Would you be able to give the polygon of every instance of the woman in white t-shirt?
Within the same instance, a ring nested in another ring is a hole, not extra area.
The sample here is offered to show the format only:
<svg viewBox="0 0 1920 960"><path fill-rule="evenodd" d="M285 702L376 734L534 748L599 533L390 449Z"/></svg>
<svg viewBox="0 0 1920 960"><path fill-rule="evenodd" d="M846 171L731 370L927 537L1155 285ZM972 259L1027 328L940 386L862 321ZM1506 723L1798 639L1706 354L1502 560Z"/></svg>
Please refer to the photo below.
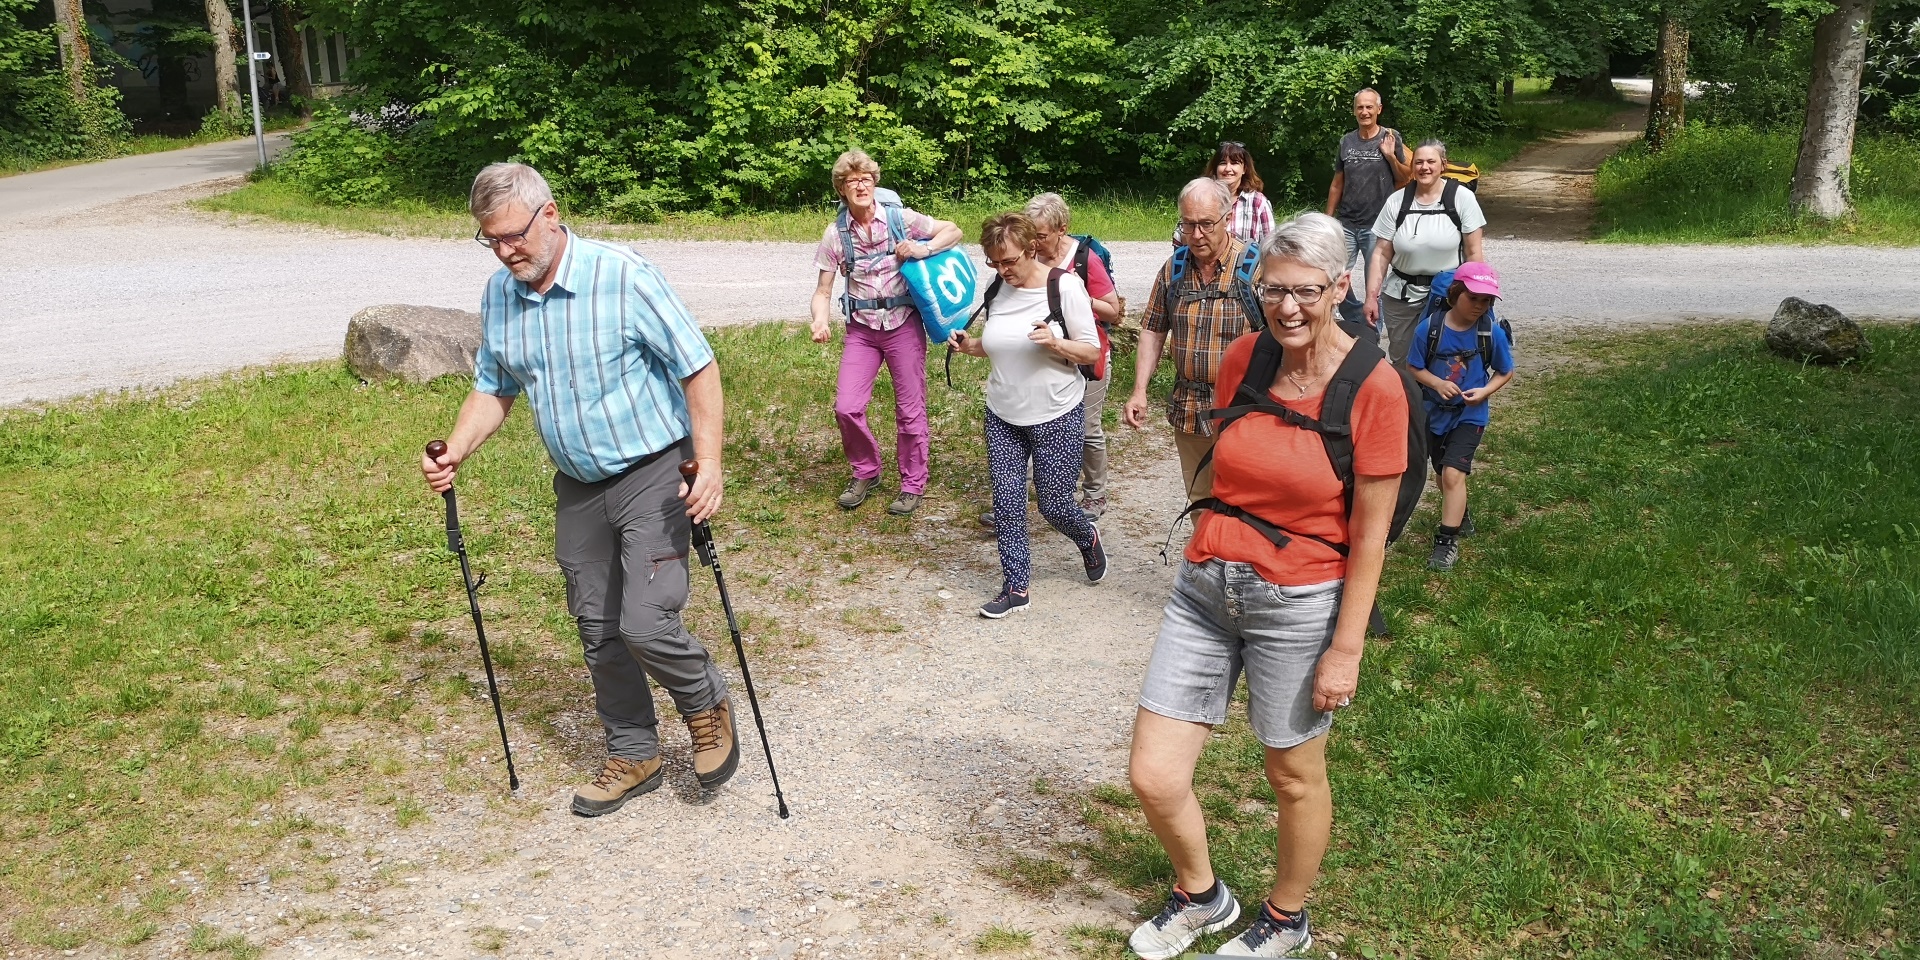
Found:
<svg viewBox="0 0 1920 960"><path fill-rule="evenodd" d="M1482 242L1486 220L1473 191L1441 176L1446 167L1446 146L1439 140L1427 140L1418 145L1413 155L1414 183L1389 195L1374 223L1375 247L1367 267L1366 320L1378 331L1384 318L1390 361L1405 369L1412 338L1435 275L1469 261L1484 261ZM1405 201L1411 191L1411 206Z"/></svg>
<svg viewBox="0 0 1920 960"><path fill-rule="evenodd" d="M984 325L978 337L956 330L950 342L957 351L990 360L991 370L985 391L987 409L985 424L1003 588L979 613L994 620L1026 608L1031 567L1025 506L1029 462L1041 513L1051 525L1080 547L1088 580L1098 583L1108 567L1097 529L1074 502L1074 491L1082 466L1083 397L1086 381L1077 364L1093 364L1101 354L1091 300L1083 283L1072 271L1052 269L1037 257L1035 223L1022 213L1004 213L986 219L979 240L997 277L988 293ZM1057 291L1057 303L1050 303L1050 285Z"/></svg>

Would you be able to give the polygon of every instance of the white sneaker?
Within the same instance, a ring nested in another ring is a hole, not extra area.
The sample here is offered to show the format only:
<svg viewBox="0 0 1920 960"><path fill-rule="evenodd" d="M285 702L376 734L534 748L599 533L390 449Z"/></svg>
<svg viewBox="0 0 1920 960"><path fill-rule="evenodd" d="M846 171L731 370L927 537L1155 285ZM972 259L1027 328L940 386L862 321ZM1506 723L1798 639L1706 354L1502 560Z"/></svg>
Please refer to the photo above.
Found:
<svg viewBox="0 0 1920 960"><path fill-rule="evenodd" d="M1219 956L1270 957L1274 958L1295 956L1304 953L1313 943L1304 908L1302 912L1302 924L1297 928L1288 927L1275 920L1263 904L1257 911L1256 921L1240 935L1224 944L1218 950Z"/></svg>
<svg viewBox="0 0 1920 960"><path fill-rule="evenodd" d="M1143 960L1170 960L1183 952L1201 936L1231 926L1240 916L1240 906L1223 883L1219 883L1219 889L1214 901L1204 904L1195 903L1186 893L1176 887L1158 915L1136 928L1129 940L1130 948Z"/></svg>

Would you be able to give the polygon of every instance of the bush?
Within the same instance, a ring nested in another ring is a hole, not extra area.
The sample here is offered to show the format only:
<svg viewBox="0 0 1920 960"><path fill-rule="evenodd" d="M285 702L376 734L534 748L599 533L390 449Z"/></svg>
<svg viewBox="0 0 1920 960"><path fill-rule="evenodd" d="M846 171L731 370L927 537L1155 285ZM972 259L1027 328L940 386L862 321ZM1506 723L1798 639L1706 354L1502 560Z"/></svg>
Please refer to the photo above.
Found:
<svg viewBox="0 0 1920 960"><path fill-rule="evenodd" d="M11 86L15 99L0 110L0 165L26 166L53 161L111 156L131 133L129 122L119 108L119 92L109 87L92 87L86 100L74 97L64 76L52 73L25 78Z"/></svg>

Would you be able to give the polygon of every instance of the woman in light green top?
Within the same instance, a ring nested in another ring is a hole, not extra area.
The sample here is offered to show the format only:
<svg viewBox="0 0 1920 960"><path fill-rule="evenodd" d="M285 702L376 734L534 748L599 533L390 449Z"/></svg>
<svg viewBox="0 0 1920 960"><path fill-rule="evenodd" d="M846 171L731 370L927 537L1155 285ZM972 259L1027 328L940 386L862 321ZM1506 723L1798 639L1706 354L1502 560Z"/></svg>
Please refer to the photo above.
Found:
<svg viewBox="0 0 1920 960"><path fill-rule="evenodd" d="M1367 268L1366 320L1378 330L1383 326L1389 340L1388 355L1393 364L1405 368L1413 334L1435 275L1470 261L1484 261L1483 232L1486 220L1472 190L1442 176L1446 166L1446 147L1440 140L1426 140L1417 147L1413 155L1414 183L1389 195L1374 223L1375 246Z"/></svg>

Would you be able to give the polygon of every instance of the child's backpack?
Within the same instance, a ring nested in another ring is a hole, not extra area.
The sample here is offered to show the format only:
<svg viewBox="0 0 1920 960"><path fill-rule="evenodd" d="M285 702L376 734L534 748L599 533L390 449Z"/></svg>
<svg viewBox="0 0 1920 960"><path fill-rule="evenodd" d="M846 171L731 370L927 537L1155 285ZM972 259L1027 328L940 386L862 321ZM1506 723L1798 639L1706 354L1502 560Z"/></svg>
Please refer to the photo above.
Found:
<svg viewBox="0 0 1920 960"><path fill-rule="evenodd" d="M850 212L843 200L839 206L836 225L843 247L842 274L846 281L842 299L844 311L850 322L856 311L886 310L909 305L916 309L931 343L944 342L953 331L964 326L976 292L977 270L969 258L957 247L900 264L900 272L909 289L908 295L883 298L861 299L852 297L850 282L856 261L870 261L892 255L891 249L862 257L856 255L851 230ZM892 246L908 239L901 199L894 190L875 187L874 198L886 220Z"/></svg>
<svg viewBox="0 0 1920 960"><path fill-rule="evenodd" d="M1046 285L1049 311L1046 321L1049 325L1058 325L1056 336L1067 339L1059 285L1059 281L1068 271L1061 268L1051 268ZM1096 323L1095 328L1100 331L1101 355L1094 364L1074 364L1085 380L1096 381L1103 379L1107 375L1108 341L1103 325ZM987 315L991 303L1004 286L1003 278L996 274L979 306L965 324L965 328L971 329L974 319ZM945 361L945 373L949 388L953 387L951 376L951 359L955 350L949 345Z"/></svg>
<svg viewBox="0 0 1920 960"><path fill-rule="evenodd" d="M1429 295L1415 324L1415 330L1422 322L1428 325L1425 354L1430 365L1439 348L1442 319L1449 308L1447 297L1457 268L1443 271L1434 276ZM1496 323L1505 335L1511 348L1514 342L1512 327L1505 318L1498 316L1496 308L1490 307L1477 323L1477 350L1489 375L1493 373L1494 351L1492 329Z"/></svg>
<svg viewBox="0 0 1920 960"><path fill-rule="evenodd" d="M1226 293L1211 290L1192 294L1193 299L1216 299L1236 296L1240 301L1250 328L1256 331L1266 328L1263 308L1253 290L1253 278L1261 256L1261 250L1258 243L1248 243L1234 267L1231 289ZM1172 256L1170 273L1164 296L1166 312L1171 315L1183 296L1180 286L1187 273L1191 255L1189 246L1182 245L1175 248Z"/></svg>

